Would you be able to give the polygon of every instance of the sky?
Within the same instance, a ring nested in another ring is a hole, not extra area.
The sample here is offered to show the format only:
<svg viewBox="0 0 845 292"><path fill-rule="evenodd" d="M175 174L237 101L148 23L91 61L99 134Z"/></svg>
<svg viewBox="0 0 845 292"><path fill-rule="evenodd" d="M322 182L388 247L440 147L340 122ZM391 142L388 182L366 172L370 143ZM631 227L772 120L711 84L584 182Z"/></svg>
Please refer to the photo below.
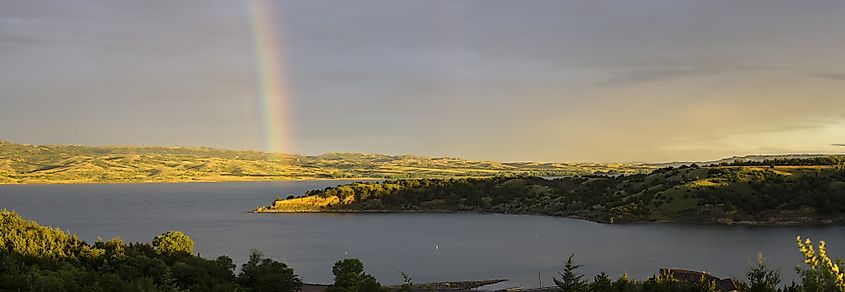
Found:
<svg viewBox="0 0 845 292"><path fill-rule="evenodd" d="M330 152L358 152L456 157L503 161L676 161L707 160L744 154L845 153L845 1L837 0L701 0L409 1L235 1L227 0L161 1L64 0L45 1L11 0L0 2L0 139L18 143L41 144L200 146L310 154ZM270 95L262 92L267 84L276 85Z"/></svg>

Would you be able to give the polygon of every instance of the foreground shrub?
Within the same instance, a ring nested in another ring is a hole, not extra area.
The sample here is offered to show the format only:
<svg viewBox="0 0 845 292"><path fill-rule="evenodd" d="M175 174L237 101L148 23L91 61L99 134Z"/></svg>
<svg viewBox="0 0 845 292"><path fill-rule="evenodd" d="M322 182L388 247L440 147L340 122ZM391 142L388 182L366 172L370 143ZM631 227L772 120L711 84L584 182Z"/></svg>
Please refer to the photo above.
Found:
<svg viewBox="0 0 845 292"><path fill-rule="evenodd" d="M386 291L374 277L365 273L363 264L360 260L352 258L341 260L335 263L332 269L335 279L334 284L328 287L327 292L371 292Z"/></svg>
<svg viewBox="0 0 845 292"><path fill-rule="evenodd" d="M167 255L188 254L192 254L193 250L193 241L185 234L179 231L171 231L155 236L152 242L152 244L157 253Z"/></svg>
<svg viewBox="0 0 845 292"><path fill-rule="evenodd" d="M191 254L193 244L188 236L180 232L170 232L157 236L152 243L134 243L126 244L119 238L88 244L74 236L55 228L45 227L24 219L14 212L2 210L0 214L0 291L299 291L302 283L294 272L283 263L264 258L255 251L238 276L234 276L235 266L230 258L223 256L210 260Z"/></svg>
<svg viewBox="0 0 845 292"><path fill-rule="evenodd" d="M801 284L803 287L804 291L836 291L845 292L845 265L841 259L831 259L826 252L826 245L825 241L819 241L817 254L811 240L807 239L802 243L800 236L796 237L797 244L801 253L805 258L804 262L808 267L807 269L795 268L802 278Z"/></svg>

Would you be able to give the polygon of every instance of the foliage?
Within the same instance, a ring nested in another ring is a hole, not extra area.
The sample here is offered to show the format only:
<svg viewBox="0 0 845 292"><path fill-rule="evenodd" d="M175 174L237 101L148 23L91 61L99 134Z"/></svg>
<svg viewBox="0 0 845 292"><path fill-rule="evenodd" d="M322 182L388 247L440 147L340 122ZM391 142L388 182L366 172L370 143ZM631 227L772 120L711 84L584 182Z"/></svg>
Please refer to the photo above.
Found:
<svg viewBox="0 0 845 292"><path fill-rule="evenodd" d="M778 291L777 288L781 281L780 271L771 269L767 266L766 261L761 252L757 254L757 265L750 268L746 275L748 282L748 288L744 291L753 292L774 292Z"/></svg>
<svg viewBox="0 0 845 292"><path fill-rule="evenodd" d="M802 242L799 235L796 239L799 250L804 257L804 263L809 267L806 269L796 268L797 272L802 276L802 285L805 291L840 291L845 292L845 265L841 259L831 259L826 252L826 245L825 241L819 241L817 253L812 242L809 238Z"/></svg>
<svg viewBox="0 0 845 292"><path fill-rule="evenodd" d="M335 282L327 288L326 292L377 292L386 290L381 285L374 277L364 272L363 263L357 259L352 258L350 259L344 259L335 263L332 269L332 272L335 278Z"/></svg>
<svg viewBox="0 0 845 292"><path fill-rule="evenodd" d="M450 212L459 211L566 216L610 223L669 221L682 222L729 223L733 222L796 223L818 223L845 222L845 172L828 167L696 167L659 169L649 174L614 176L579 176L548 179L537 177L512 177L390 180L379 182L359 182L306 192L305 196L275 201L269 206L257 208L257 212L348 211L384 212Z"/></svg>
<svg viewBox="0 0 845 292"><path fill-rule="evenodd" d="M820 165L835 166L839 166L845 163L845 156L816 156L814 157L804 157L782 158L770 158L759 160L750 160L738 159L731 162L723 162L719 165L726 166L815 166Z"/></svg>
<svg viewBox="0 0 845 292"><path fill-rule="evenodd" d="M606 273L602 272L600 274L595 276L592 283L589 284L589 290L595 292L613 292L618 290L613 286L613 281Z"/></svg>
<svg viewBox="0 0 845 292"><path fill-rule="evenodd" d="M295 275L293 269L289 268L286 264L269 259L264 257L260 252L253 250L250 255L248 262L242 265L242 270L238 277L238 283L245 287L248 287L247 291L254 291L258 292L271 291L297 291L301 288L302 284L301 280Z"/></svg>
<svg viewBox="0 0 845 292"><path fill-rule="evenodd" d="M556 278L552 278L554 282L562 292L571 292L582 291L586 286L586 282L582 279L583 275L576 274L575 270L582 266L580 265L575 265L573 261L574 253L567 258L563 271L559 273L561 277L560 279Z"/></svg>
<svg viewBox="0 0 845 292"><path fill-rule="evenodd" d="M718 291L717 287L716 282L715 280L707 280L706 278L702 276L696 286L700 291L707 292L714 292Z"/></svg>
<svg viewBox="0 0 845 292"><path fill-rule="evenodd" d="M222 256L212 260L193 255L189 252L161 252L162 240L155 247L149 243L125 243L119 238L87 244L75 236L54 228L46 227L22 218L14 212L2 210L0 214L0 291L300 291L303 282L286 264L266 258L258 251L253 251L239 274L235 275L235 265L230 257ZM746 282L737 281L742 292L773 291L796 292L845 291L845 264L839 259L831 258L827 253L825 241L820 241L817 248L809 239L803 241L797 236L797 244L807 268L797 268L802 281L778 288L780 273L767 267L763 255L758 255L757 265L749 268ZM689 282L676 279L666 271L643 280L630 279L625 273L614 281L603 272L587 282L576 270L582 266L574 263L574 253L566 261L559 278L553 280L562 291L625 292L651 291L684 292L704 292L719 291L716 282L702 277L700 281ZM336 282L326 290L332 292L370 292L387 290L372 276L365 273L363 264L358 259L345 259L335 263L332 269ZM413 287L410 277L403 273L402 291ZM174 232L160 238L188 238L183 234Z"/></svg>
<svg viewBox="0 0 845 292"><path fill-rule="evenodd" d="M189 254L193 253L193 241L186 235L179 231L169 231L154 237L152 241L152 245L155 249L157 253L166 255Z"/></svg>
<svg viewBox="0 0 845 292"><path fill-rule="evenodd" d="M89 246L85 244L75 236L67 233L57 228L52 228L39 225L33 221L23 219L15 213L4 209L0 213L0 252L11 254L18 254L22 256L53 259L64 259L72 261L87 260L98 257L104 253L103 249Z"/></svg>
<svg viewBox="0 0 845 292"><path fill-rule="evenodd" d="M282 263L259 257L257 264L252 258L244 267L241 275L234 276L235 266L230 258L223 256L213 260L191 255L189 249L185 250L184 240L188 237L180 233L173 237L183 242L172 252L160 252L167 241L159 240L157 250L151 243L134 243L126 244L119 238L88 244L69 234L58 229L41 226L34 222L22 218L14 212L3 210L0 214L0 291L297 291L302 284L294 273Z"/></svg>
<svg viewBox="0 0 845 292"><path fill-rule="evenodd" d="M629 279L628 274L623 274L614 281L606 274L602 272L594 277L592 281L585 281L574 271L581 266L572 263L572 255L565 263L564 269L561 273L561 279L554 278L557 288L561 291L588 292L689 292L713 292L720 291L715 281L709 281L702 277L701 280L689 282L676 279L670 274L665 271L641 281Z"/></svg>
<svg viewBox="0 0 845 292"><path fill-rule="evenodd" d="M412 280L409 275L405 273L400 271L400 273L403 279L403 282L399 290L401 292L409 292L413 291L413 289L414 285Z"/></svg>

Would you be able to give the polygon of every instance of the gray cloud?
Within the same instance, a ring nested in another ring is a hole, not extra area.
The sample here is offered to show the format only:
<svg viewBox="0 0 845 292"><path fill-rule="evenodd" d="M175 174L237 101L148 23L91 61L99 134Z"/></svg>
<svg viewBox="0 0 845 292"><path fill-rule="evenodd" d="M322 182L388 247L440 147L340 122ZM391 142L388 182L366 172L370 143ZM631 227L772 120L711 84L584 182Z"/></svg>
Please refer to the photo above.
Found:
<svg viewBox="0 0 845 292"><path fill-rule="evenodd" d="M614 77L599 82L598 85L607 86L613 86L630 84L634 83L651 82L681 78L716 74L722 71L712 68L698 68L694 67L688 68L676 67L678 68L658 68L640 69L628 70Z"/></svg>
<svg viewBox="0 0 845 292"><path fill-rule="evenodd" d="M845 147L845 143L833 143L835 144L831 144L831 146L838 146Z"/></svg>
<svg viewBox="0 0 845 292"><path fill-rule="evenodd" d="M609 72L615 72L612 76L598 82L599 86L612 86L646 82L656 82L675 79L719 74L727 72L744 70L759 69L760 66L753 66L744 65L742 59L736 56L720 55L696 55L692 56L656 56L645 58L636 58L613 60L606 60L576 63L572 65L581 68L588 68L605 70Z"/></svg>
<svg viewBox="0 0 845 292"><path fill-rule="evenodd" d="M681 144L675 138L707 144L729 134L814 130L828 109L845 107L839 82L804 84L792 76L845 67L843 38L833 38L845 24L845 2L820 0L796 1L784 0L714 1L677 0L633 1L538 0L530 2L490 0L478 1L310 1L267 1L276 16L269 31L282 39L278 54L283 55L288 115L282 118L295 134L290 141L296 151L311 154L333 151L354 151L458 156L500 160L641 160L697 159L686 152L658 151L659 146ZM255 64L262 61L253 51L245 1L197 0L152 2L95 0L62 1L0 1L0 139L25 143L126 144L188 145L261 149L261 102L257 94ZM717 152L705 149L693 154L709 158L738 148L730 145ZM840 73L818 73L814 77L844 80ZM646 89L628 85L647 84Z"/></svg>
<svg viewBox="0 0 845 292"><path fill-rule="evenodd" d="M833 80L841 81L845 81L845 73L815 73L811 75L818 78Z"/></svg>

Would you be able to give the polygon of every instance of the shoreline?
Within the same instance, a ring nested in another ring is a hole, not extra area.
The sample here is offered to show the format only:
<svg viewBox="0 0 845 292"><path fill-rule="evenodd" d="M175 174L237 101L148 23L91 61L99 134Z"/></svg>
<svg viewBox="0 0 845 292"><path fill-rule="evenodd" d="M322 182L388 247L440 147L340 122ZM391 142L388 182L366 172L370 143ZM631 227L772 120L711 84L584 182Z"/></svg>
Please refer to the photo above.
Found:
<svg viewBox="0 0 845 292"><path fill-rule="evenodd" d="M92 185L99 184L106 185L129 184L175 184L206 183L244 183L267 182L288 182L311 181L330 181L334 180L339 181L372 181L387 180L391 178L382 178L363 177L359 178L301 178L279 179L253 180L204 180L176 181L111 181L95 181L91 182L85 181L61 181L57 182L17 183L0 182L0 187L5 186L36 185Z"/></svg>
<svg viewBox="0 0 845 292"><path fill-rule="evenodd" d="M749 226L772 227L788 227L792 226L796 227L811 226L840 226L845 225L845 221L829 219L823 219L807 221L762 221L744 220L725 222L720 222L720 220L704 221L674 220L644 221L629 221L617 223L612 223L579 216L559 216L540 214L507 213L441 210L409 211L399 210L331 210L327 211L315 210L262 210L254 209L245 213L262 214L372 214L483 214L506 215L520 215L549 217L581 220L606 225L657 225L662 224L671 225L675 224L680 225L726 226Z"/></svg>

